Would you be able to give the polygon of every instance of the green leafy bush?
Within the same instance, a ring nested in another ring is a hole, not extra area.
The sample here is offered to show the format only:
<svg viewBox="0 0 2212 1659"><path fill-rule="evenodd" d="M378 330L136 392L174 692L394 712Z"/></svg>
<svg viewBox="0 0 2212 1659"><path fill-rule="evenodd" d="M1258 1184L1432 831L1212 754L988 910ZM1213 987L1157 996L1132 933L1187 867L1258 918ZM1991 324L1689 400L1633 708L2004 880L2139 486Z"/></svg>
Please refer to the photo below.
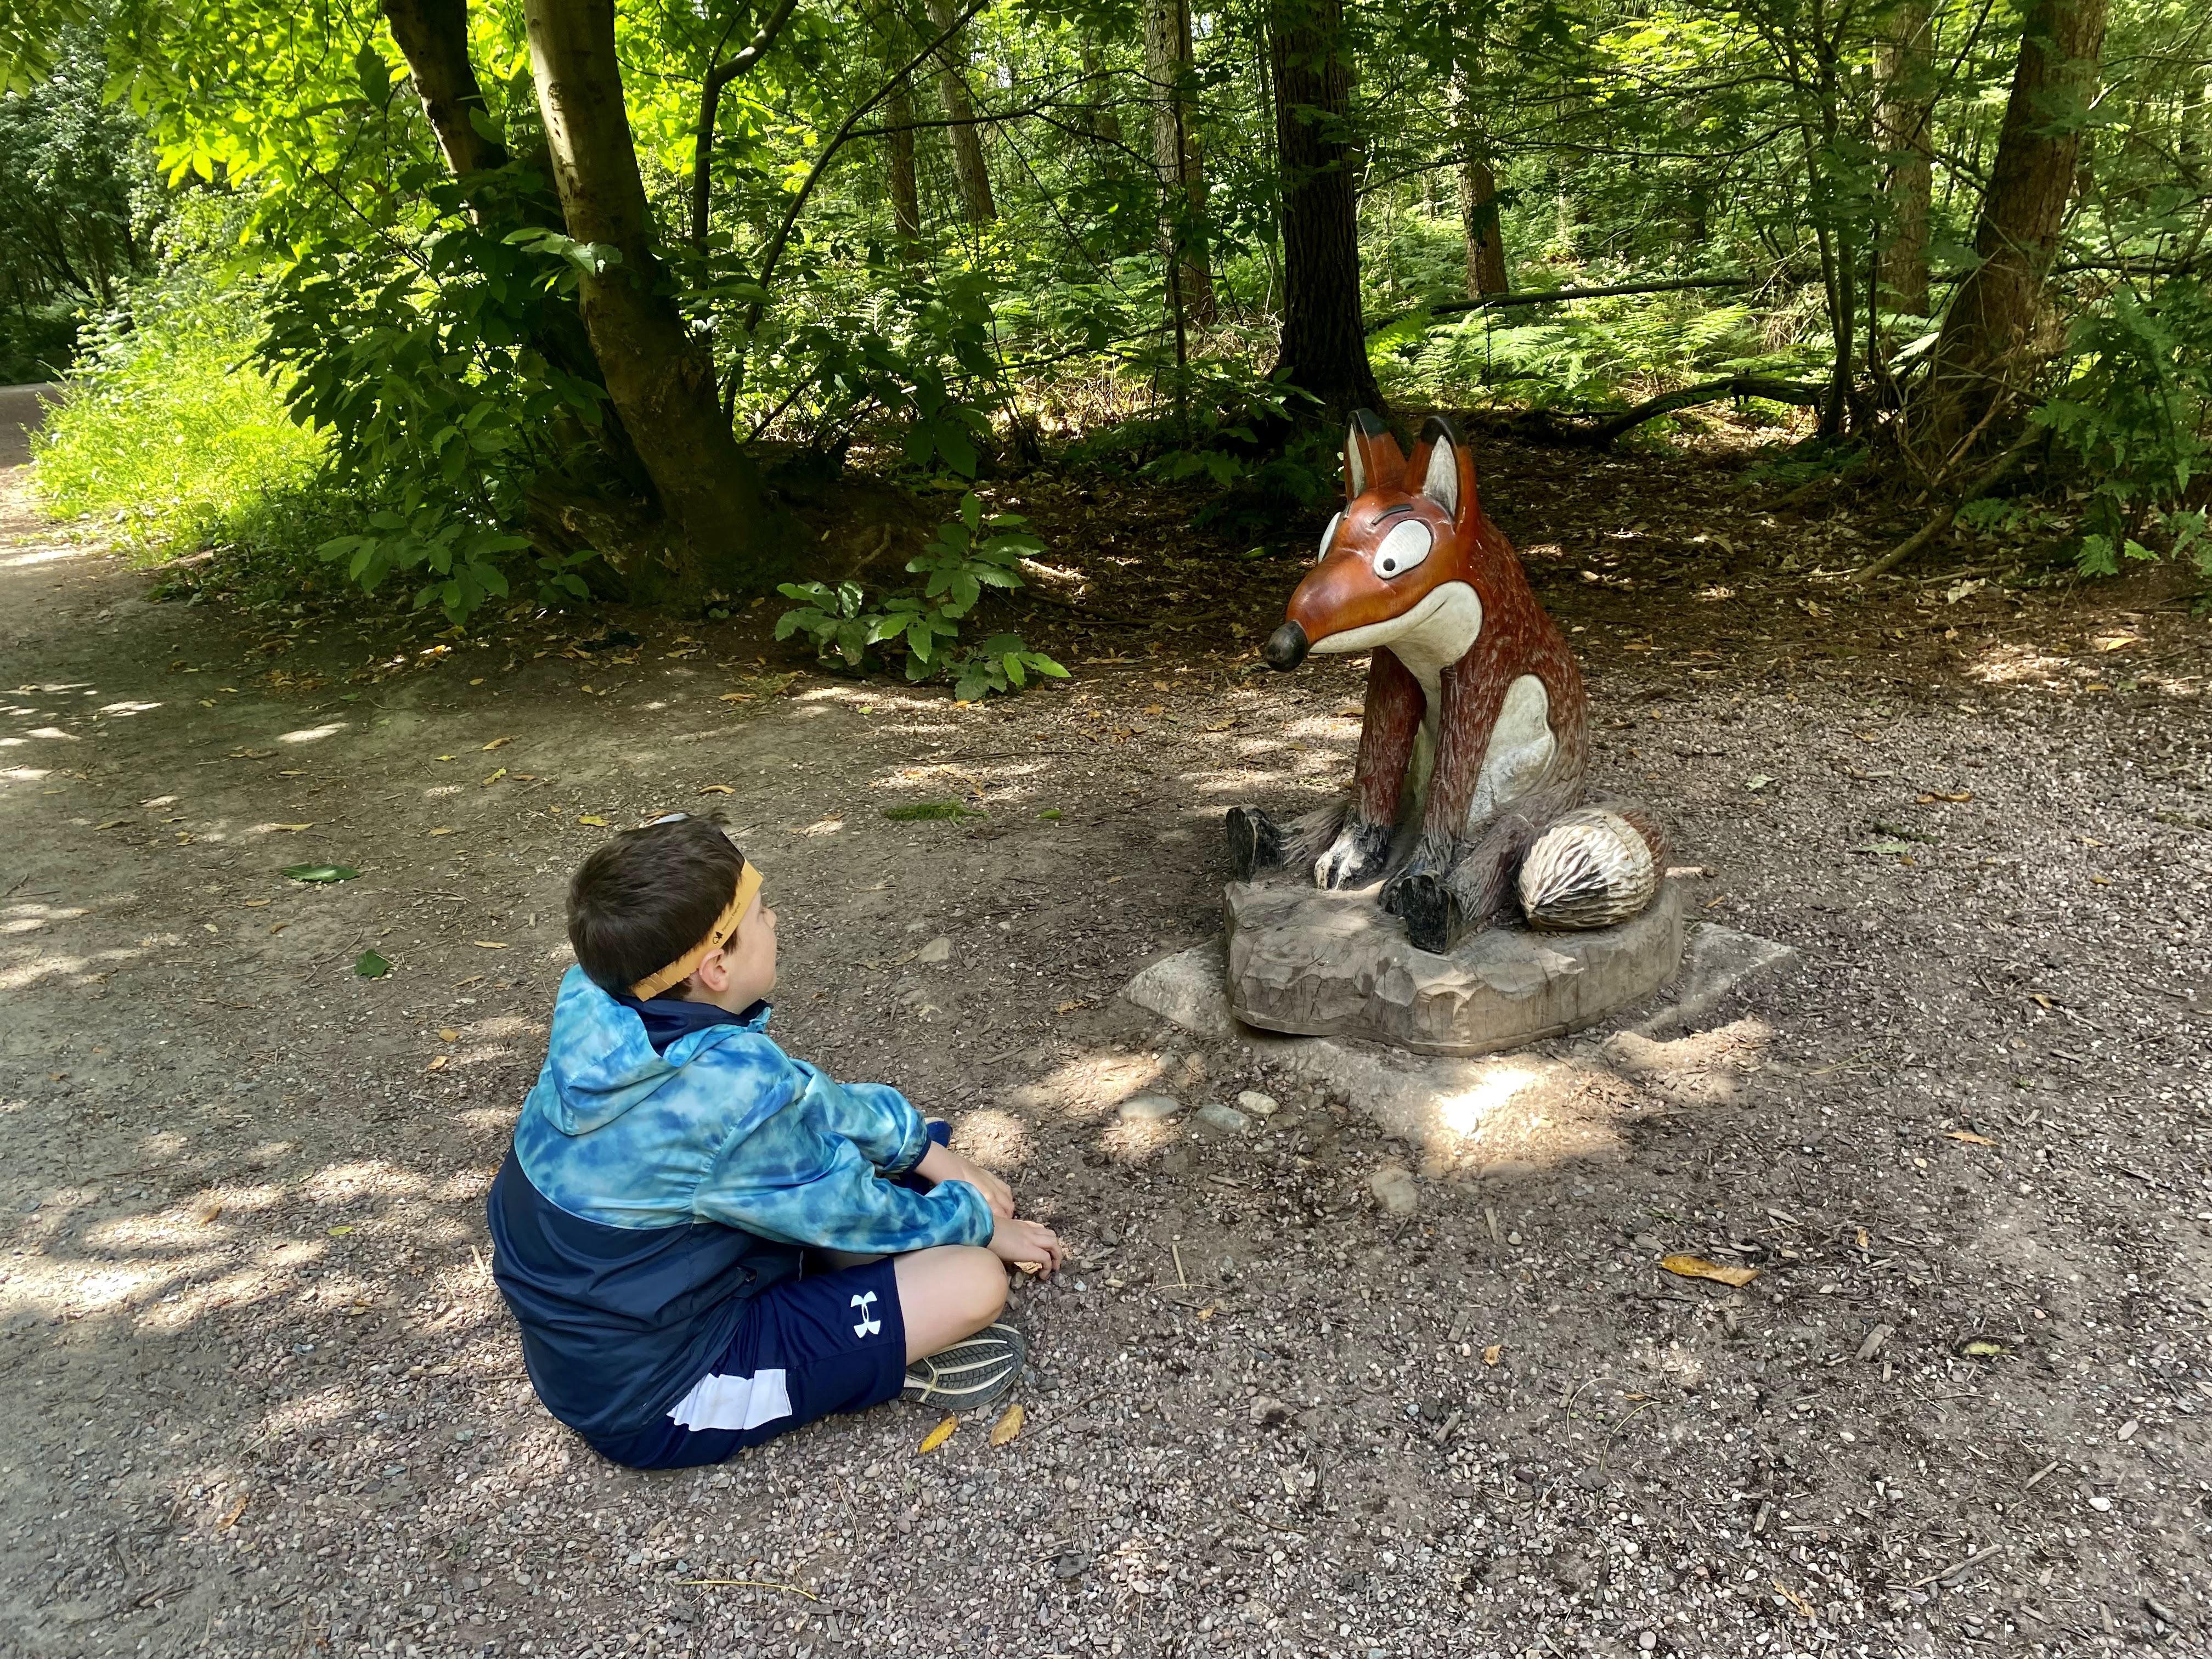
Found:
<svg viewBox="0 0 2212 1659"><path fill-rule="evenodd" d="M1065 678L1066 669L1043 653L1030 650L1018 634L1000 634L956 654L961 623L988 588L1013 589L1024 586L1018 568L1020 559L1043 549L1019 514L984 515L981 500L971 491L962 497L958 520L939 526L935 539L905 566L908 572L926 577L920 592L884 596L872 606L859 583L785 583L778 590L799 604L779 615L775 631L779 641L804 634L823 660L837 660L854 672L866 672L878 646L904 655L906 678L916 683L945 673L954 678L956 697L963 702L1024 687L1031 676Z"/></svg>
<svg viewBox="0 0 2212 1659"><path fill-rule="evenodd" d="M2141 538L2162 532L2175 556L2194 548L2198 569L2212 576L2212 538L2206 538L2207 513L2185 505L2212 451L2206 424L2212 411L2212 295L2194 278L2176 278L2144 301L2124 287L2114 291L2109 310L2081 319L2069 343L2074 369L2066 386L2033 416L2079 459L2089 480L2075 561L2083 574L2115 574L2121 559L2146 560L2159 556Z"/></svg>
<svg viewBox="0 0 2212 1659"><path fill-rule="evenodd" d="M147 557L222 543L260 543L282 538L297 521L298 497L312 493L326 454L325 441L289 418L280 380L246 361L259 325L254 295L248 287L220 285L203 270L190 269L161 283L138 289L89 329L79 368L34 442L34 488L50 512L112 517L117 544Z"/></svg>

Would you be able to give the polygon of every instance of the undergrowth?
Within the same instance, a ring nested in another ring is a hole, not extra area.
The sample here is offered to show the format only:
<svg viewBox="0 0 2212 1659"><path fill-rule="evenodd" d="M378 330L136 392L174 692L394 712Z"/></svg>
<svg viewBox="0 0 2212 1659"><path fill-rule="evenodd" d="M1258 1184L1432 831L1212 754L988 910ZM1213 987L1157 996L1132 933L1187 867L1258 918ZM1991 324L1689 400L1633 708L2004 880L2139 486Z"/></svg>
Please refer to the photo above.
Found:
<svg viewBox="0 0 2212 1659"><path fill-rule="evenodd" d="M296 568L340 505L320 499L317 485L325 452L325 440L291 420L278 385L245 361L262 327L257 295L248 287L222 284L190 270L141 289L88 330L80 365L33 443L34 488L47 509L61 516L90 515L111 520L117 546L146 561L220 544Z"/></svg>

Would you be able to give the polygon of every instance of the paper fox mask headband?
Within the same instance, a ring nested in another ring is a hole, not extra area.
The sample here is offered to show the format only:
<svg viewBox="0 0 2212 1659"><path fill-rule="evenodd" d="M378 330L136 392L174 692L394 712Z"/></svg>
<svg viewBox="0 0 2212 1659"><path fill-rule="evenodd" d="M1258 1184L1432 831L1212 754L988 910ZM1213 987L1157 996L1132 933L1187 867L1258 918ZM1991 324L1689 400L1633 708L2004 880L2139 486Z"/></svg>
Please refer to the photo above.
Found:
<svg viewBox="0 0 2212 1659"><path fill-rule="evenodd" d="M647 1001L690 976L707 956L726 945L737 933L740 921L761 890L763 878L760 871L740 854L740 869L731 899L702 940L680 957L629 988L631 996ZM686 815L671 814L653 822L665 823Z"/></svg>

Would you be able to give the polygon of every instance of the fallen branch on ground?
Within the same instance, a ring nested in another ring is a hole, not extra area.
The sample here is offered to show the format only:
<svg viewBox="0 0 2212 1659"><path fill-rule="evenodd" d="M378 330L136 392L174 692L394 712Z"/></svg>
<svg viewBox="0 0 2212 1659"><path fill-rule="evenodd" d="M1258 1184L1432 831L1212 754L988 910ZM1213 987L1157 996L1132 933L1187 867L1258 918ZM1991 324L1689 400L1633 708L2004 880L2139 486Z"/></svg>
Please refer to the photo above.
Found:
<svg viewBox="0 0 2212 1659"><path fill-rule="evenodd" d="M1919 552L1952 525L1960 509L1993 488L2041 434L2038 432L2033 438L2023 439L2002 453L1988 468L1911 536L1862 567L1849 578L1851 586L1863 586Z"/></svg>
<svg viewBox="0 0 2212 1659"><path fill-rule="evenodd" d="M1600 448L1607 447L1622 434L1656 416L1698 404L1727 399L1755 398L1805 406L1819 406L1824 396L1824 389L1761 377L1738 376L1700 384L1654 398L1604 422L1589 434L1589 441Z"/></svg>

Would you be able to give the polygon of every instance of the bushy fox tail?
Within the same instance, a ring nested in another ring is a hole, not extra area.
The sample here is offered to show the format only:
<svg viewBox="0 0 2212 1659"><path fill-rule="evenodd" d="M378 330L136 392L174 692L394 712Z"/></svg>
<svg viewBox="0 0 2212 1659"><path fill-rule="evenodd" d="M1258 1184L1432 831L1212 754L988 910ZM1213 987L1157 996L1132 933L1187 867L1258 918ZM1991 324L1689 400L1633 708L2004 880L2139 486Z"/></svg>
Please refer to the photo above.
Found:
<svg viewBox="0 0 2212 1659"><path fill-rule="evenodd" d="M1638 805L1607 801L1577 808L1553 819L1532 844L1518 873L1517 893L1531 926L1541 929L1589 929L1615 925L1641 912L1656 895L1667 854L1666 839Z"/></svg>

